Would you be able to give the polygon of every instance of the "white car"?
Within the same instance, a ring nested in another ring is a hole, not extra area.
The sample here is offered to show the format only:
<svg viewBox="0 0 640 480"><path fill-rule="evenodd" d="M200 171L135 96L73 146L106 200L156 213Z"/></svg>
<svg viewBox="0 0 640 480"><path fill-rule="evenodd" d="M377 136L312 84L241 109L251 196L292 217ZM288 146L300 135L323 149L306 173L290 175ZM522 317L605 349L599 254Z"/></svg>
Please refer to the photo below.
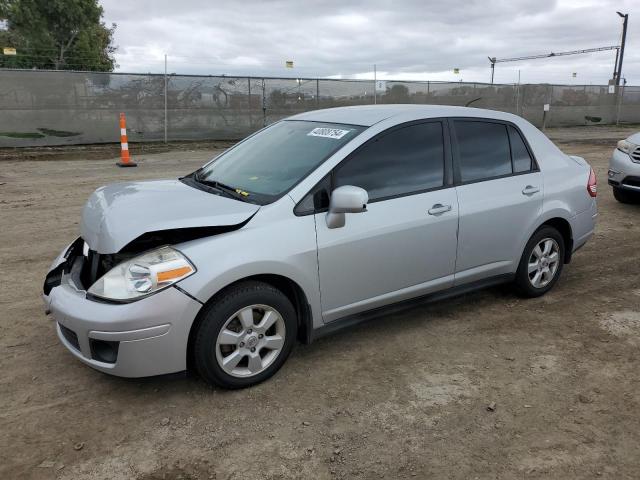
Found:
<svg viewBox="0 0 640 480"><path fill-rule="evenodd" d="M618 142L617 147L614 151L610 160L608 174L608 183L612 186L614 196L619 202L626 203L640 203L640 131L630 136L626 139Z"/></svg>

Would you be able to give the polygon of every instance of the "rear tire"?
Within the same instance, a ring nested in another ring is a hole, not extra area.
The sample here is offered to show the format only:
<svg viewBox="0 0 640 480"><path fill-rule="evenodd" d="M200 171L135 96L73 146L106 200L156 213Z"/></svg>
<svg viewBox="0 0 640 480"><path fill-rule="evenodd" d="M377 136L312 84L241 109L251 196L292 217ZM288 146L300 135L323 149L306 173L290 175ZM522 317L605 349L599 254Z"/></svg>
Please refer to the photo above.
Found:
<svg viewBox="0 0 640 480"><path fill-rule="evenodd" d="M550 226L543 226L536 231L528 241L523 253L516 273L515 284L516 289L519 294L526 297L537 297L543 295L553 288L561 274L565 258L565 242L559 231Z"/></svg>
<svg viewBox="0 0 640 480"><path fill-rule="evenodd" d="M631 191L618 187L613 187L613 193L614 197L618 202L626 204L635 204L640 203L640 193Z"/></svg>
<svg viewBox="0 0 640 480"><path fill-rule="evenodd" d="M290 301L281 291L266 283L254 281L247 281L231 287L225 291L207 306L202 320L195 335L193 356L196 369L202 378L209 383L230 389L244 388L261 382L273 376L285 362L293 347L297 336L297 318L295 309Z"/></svg>

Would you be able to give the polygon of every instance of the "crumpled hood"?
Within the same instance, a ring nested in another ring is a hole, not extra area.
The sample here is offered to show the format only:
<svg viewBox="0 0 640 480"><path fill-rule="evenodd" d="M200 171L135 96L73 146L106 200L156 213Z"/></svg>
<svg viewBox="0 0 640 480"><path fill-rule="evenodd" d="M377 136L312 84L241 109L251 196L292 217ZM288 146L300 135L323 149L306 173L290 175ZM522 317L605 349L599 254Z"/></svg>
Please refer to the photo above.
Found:
<svg viewBox="0 0 640 480"><path fill-rule="evenodd" d="M81 227L81 235L91 249L103 254L108 253L116 253L129 243L144 234L149 232L196 227L221 227L237 225L249 219L260 207L256 205L202 191L184 184L178 180L150 181L118 183L99 188L90 197L83 209Z"/></svg>

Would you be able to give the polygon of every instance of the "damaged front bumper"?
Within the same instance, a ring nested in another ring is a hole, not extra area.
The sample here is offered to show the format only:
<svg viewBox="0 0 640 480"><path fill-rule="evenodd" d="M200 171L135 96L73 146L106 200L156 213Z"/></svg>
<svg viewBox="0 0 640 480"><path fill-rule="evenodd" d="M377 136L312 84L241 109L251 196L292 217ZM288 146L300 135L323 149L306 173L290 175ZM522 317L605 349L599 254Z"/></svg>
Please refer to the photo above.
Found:
<svg viewBox="0 0 640 480"><path fill-rule="evenodd" d="M188 336L192 324L202 305L172 286L151 296L129 303L109 303L89 299L81 279L83 268L87 259L82 250L84 242L79 239L62 252L54 262L45 282L43 297L46 311L54 318L57 334L62 344L75 356L84 363L100 371L123 377L143 377L178 372L186 369Z"/></svg>

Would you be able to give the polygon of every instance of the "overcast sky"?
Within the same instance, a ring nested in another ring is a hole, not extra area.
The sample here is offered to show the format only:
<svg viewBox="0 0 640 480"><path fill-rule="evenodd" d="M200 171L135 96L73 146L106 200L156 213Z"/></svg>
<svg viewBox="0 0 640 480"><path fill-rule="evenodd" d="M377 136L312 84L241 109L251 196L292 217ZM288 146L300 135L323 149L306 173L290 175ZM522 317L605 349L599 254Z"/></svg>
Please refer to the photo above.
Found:
<svg viewBox="0 0 640 480"><path fill-rule="evenodd" d="M373 64L377 64L378 78L439 80L490 81L489 56L500 58L616 45L620 42L622 19L614 12L630 13L623 72L629 84L640 85L640 0L573 0L473 0L469 1L397 0L228 0L223 2L207 0L181 0L177 2L161 0L101 0L107 23L117 22L116 37L118 70L129 72L161 72L164 68L164 53L168 55L168 72L179 73L320 77L373 78ZM543 82L573 84L604 84L612 76L615 51L496 65L495 82L514 83L520 70L522 82ZM287 60L294 61L294 69L284 68ZM452 72L454 68L460 68L458 76Z"/></svg>

